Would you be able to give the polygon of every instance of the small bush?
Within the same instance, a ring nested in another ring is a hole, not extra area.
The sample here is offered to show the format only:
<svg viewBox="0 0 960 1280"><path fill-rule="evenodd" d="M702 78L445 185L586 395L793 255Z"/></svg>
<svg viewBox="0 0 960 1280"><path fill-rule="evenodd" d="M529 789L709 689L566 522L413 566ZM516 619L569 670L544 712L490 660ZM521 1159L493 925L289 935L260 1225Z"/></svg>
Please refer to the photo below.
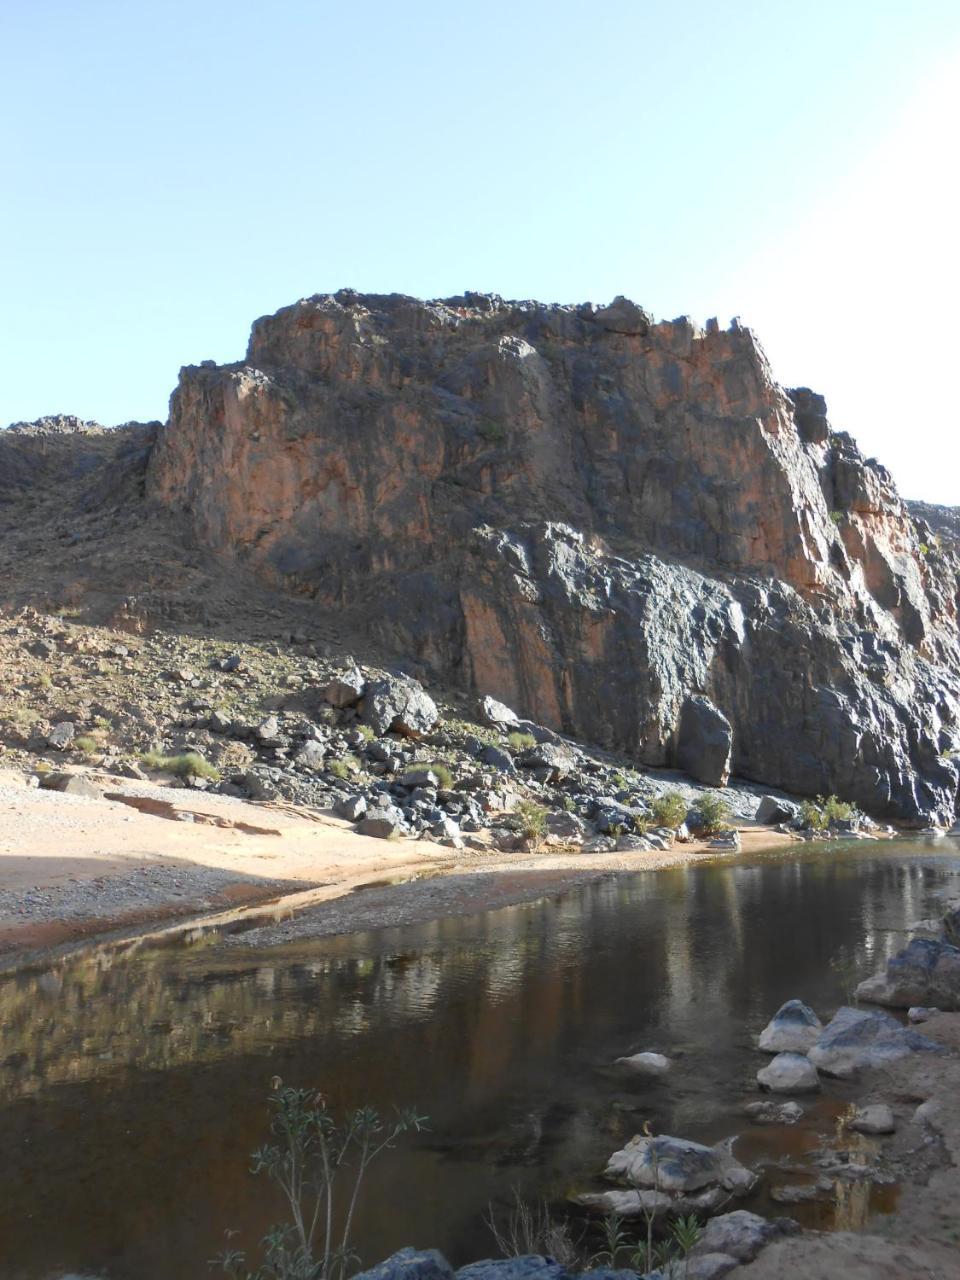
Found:
<svg viewBox="0 0 960 1280"><path fill-rule="evenodd" d="M536 739L532 734L515 731L509 734L507 740L508 744L512 750L517 751L528 750L536 745Z"/></svg>
<svg viewBox="0 0 960 1280"><path fill-rule="evenodd" d="M654 820L657 825L676 829L684 822L689 808L685 799L677 792L667 792L655 798L651 807Z"/></svg>
<svg viewBox="0 0 960 1280"><path fill-rule="evenodd" d="M546 835L546 818L548 810L545 806L529 800L524 800L518 803L516 810L516 816L519 822L520 833L525 839L540 840Z"/></svg>
<svg viewBox="0 0 960 1280"><path fill-rule="evenodd" d="M430 762L430 763L415 766L415 767L428 769L436 775L440 789L447 790L452 789L455 779L450 767L446 763L440 762Z"/></svg>
<svg viewBox="0 0 960 1280"><path fill-rule="evenodd" d="M73 744L77 750L86 755L92 754L100 749L100 745L95 737L88 735L84 735L75 738Z"/></svg>
<svg viewBox="0 0 960 1280"><path fill-rule="evenodd" d="M360 764L356 756L349 754L342 757L337 758L327 763L326 767L328 771L341 780L346 780L354 773L359 772Z"/></svg>
<svg viewBox="0 0 960 1280"><path fill-rule="evenodd" d="M373 740L375 736L373 729L368 725L362 723L356 726L357 731L361 738L365 742L369 742Z"/></svg>
<svg viewBox="0 0 960 1280"><path fill-rule="evenodd" d="M824 830L827 825L827 820L819 804L812 800L803 800L800 806L800 824L805 828L816 831Z"/></svg>
<svg viewBox="0 0 960 1280"><path fill-rule="evenodd" d="M834 821L849 821L855 814L854 806L832 794L827 797L819 796L814 800L804 800L800 807L800 817L801 825L811 830L823 831Z"/></svg>
<svg viewBox="0 0 960 1280"><path fill-rule="evenodd" d="M700 819L700 829L703 834L708 835L717 834L726 828L730 815L729 807L725 799L715 792L708 792L697 801L696 810Z"/></svg>
<svg viewBox="0 0 960 1280"><path fill-rule="evenodd" d="M220 780L219 771L201 756L195 753L187 753L171 756L166 756L157 752L148 752L141 756L142 763L148 767L183 777L198 777L210 780Z"/></svg>
<svg viewBox="0 0 960 1280"><path fill-rule="evenodd" d="M831 795L825 799L820 799L824 814L828 822L836 820L850 820L854 814L854 808L850 803L841 801L836 795Z"/></svg>

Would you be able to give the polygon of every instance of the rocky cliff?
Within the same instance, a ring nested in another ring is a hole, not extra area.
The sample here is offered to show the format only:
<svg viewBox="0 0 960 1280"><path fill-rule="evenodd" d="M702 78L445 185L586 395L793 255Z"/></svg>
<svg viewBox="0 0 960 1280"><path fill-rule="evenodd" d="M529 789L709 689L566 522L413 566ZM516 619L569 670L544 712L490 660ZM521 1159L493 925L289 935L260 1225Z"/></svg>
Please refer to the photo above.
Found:
<svg viewBox="0 0 960 1280"><path fill-rule="evenodd" d="M739 326L698 328L686 318L658 324L624 298L605 308L542 305L471 294L436 302L344 292L305 300L255 322L245 362L184 368L148 468L148 494L187 515L204 544L365 627L373 640L454 684L498 697L534 720L654 765L681 763L706 780L722 781L726 771L801 793L836 792L878 814L913 820L954 817L960 773L959 563L947 540L925 540L884 469L830 428L820 395L778 387L752 332Z"/></svg>

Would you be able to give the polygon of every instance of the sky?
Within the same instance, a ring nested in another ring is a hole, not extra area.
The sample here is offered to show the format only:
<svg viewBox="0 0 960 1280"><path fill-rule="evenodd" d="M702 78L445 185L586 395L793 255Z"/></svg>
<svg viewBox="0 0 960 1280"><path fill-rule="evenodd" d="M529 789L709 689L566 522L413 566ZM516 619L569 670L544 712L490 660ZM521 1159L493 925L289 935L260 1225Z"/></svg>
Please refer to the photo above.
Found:
<svg viewBox="0 0 960 1280"><path fill-rule="evenodd" d="M241 359L252 320L308 295L345 288L436 297L473 290L566 303L628 295L659 317L739 318L757 332L783 385L808 385L826 395L832 422L890 468L904 495L960 505L960 430L954 309L960 299L960 4L955 0L782 0L668 3L664 0L484 0L341 3L311 0L152 0L0 0L0 424L63 411L106 423L163 417L181 364Z"/></svg>

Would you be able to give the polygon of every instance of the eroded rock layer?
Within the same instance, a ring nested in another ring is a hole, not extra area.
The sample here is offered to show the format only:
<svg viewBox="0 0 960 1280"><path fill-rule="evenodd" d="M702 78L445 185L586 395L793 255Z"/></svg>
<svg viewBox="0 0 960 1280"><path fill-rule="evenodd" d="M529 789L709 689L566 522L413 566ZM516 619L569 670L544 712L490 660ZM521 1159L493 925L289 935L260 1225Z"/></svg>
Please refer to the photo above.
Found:
<svg viewBox="0 0 960 1280"><path fill-rule="evenodd" d="M956 810L960 740L960 646L957 633L958 563L952 547L919 531L883 468L830 428L822 396L778 387L753 334L740 326L696 328L687 318L657 324L624 298L605 308L550 306L472 294L432 303L344 292L305 300L255 322L245 362L184 368L148 471L148 491L166 506L185 511L206 545L365 624L373 638L444 679L501 699L532 719L655 765L724 762L742 776L803 793L834 791L872 811L906 819L951 818Z"/></svg>

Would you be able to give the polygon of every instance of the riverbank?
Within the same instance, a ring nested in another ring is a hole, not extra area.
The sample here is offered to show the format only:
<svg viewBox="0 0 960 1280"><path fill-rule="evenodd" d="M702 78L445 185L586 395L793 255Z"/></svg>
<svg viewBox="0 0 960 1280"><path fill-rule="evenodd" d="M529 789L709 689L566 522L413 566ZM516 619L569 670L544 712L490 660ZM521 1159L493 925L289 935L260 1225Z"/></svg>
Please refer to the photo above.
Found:
<svg viewBox="0 0 960 1280"><path fill-rule="evenodd" d="M505 852L493 846L455 849L430 840L382 840L357 834L350 824L327 813L287 804L253 803L211 793L131 780L100 772L84 774L100 794L69 794L28 786L26 774L0 772L0 965L8 969L25 959L122 933L133 934L176 925L235 918L237 911L269 902L271 920L260 933L246 933L246 941L268 944L294 937L327 935L464 914L528 900L610 874L674 866L717 855L705 842L692 840L665 850L588 853L551 838L537 851ZM737 826L745 852L792 844L792 838L762 826Z"/></svg>

